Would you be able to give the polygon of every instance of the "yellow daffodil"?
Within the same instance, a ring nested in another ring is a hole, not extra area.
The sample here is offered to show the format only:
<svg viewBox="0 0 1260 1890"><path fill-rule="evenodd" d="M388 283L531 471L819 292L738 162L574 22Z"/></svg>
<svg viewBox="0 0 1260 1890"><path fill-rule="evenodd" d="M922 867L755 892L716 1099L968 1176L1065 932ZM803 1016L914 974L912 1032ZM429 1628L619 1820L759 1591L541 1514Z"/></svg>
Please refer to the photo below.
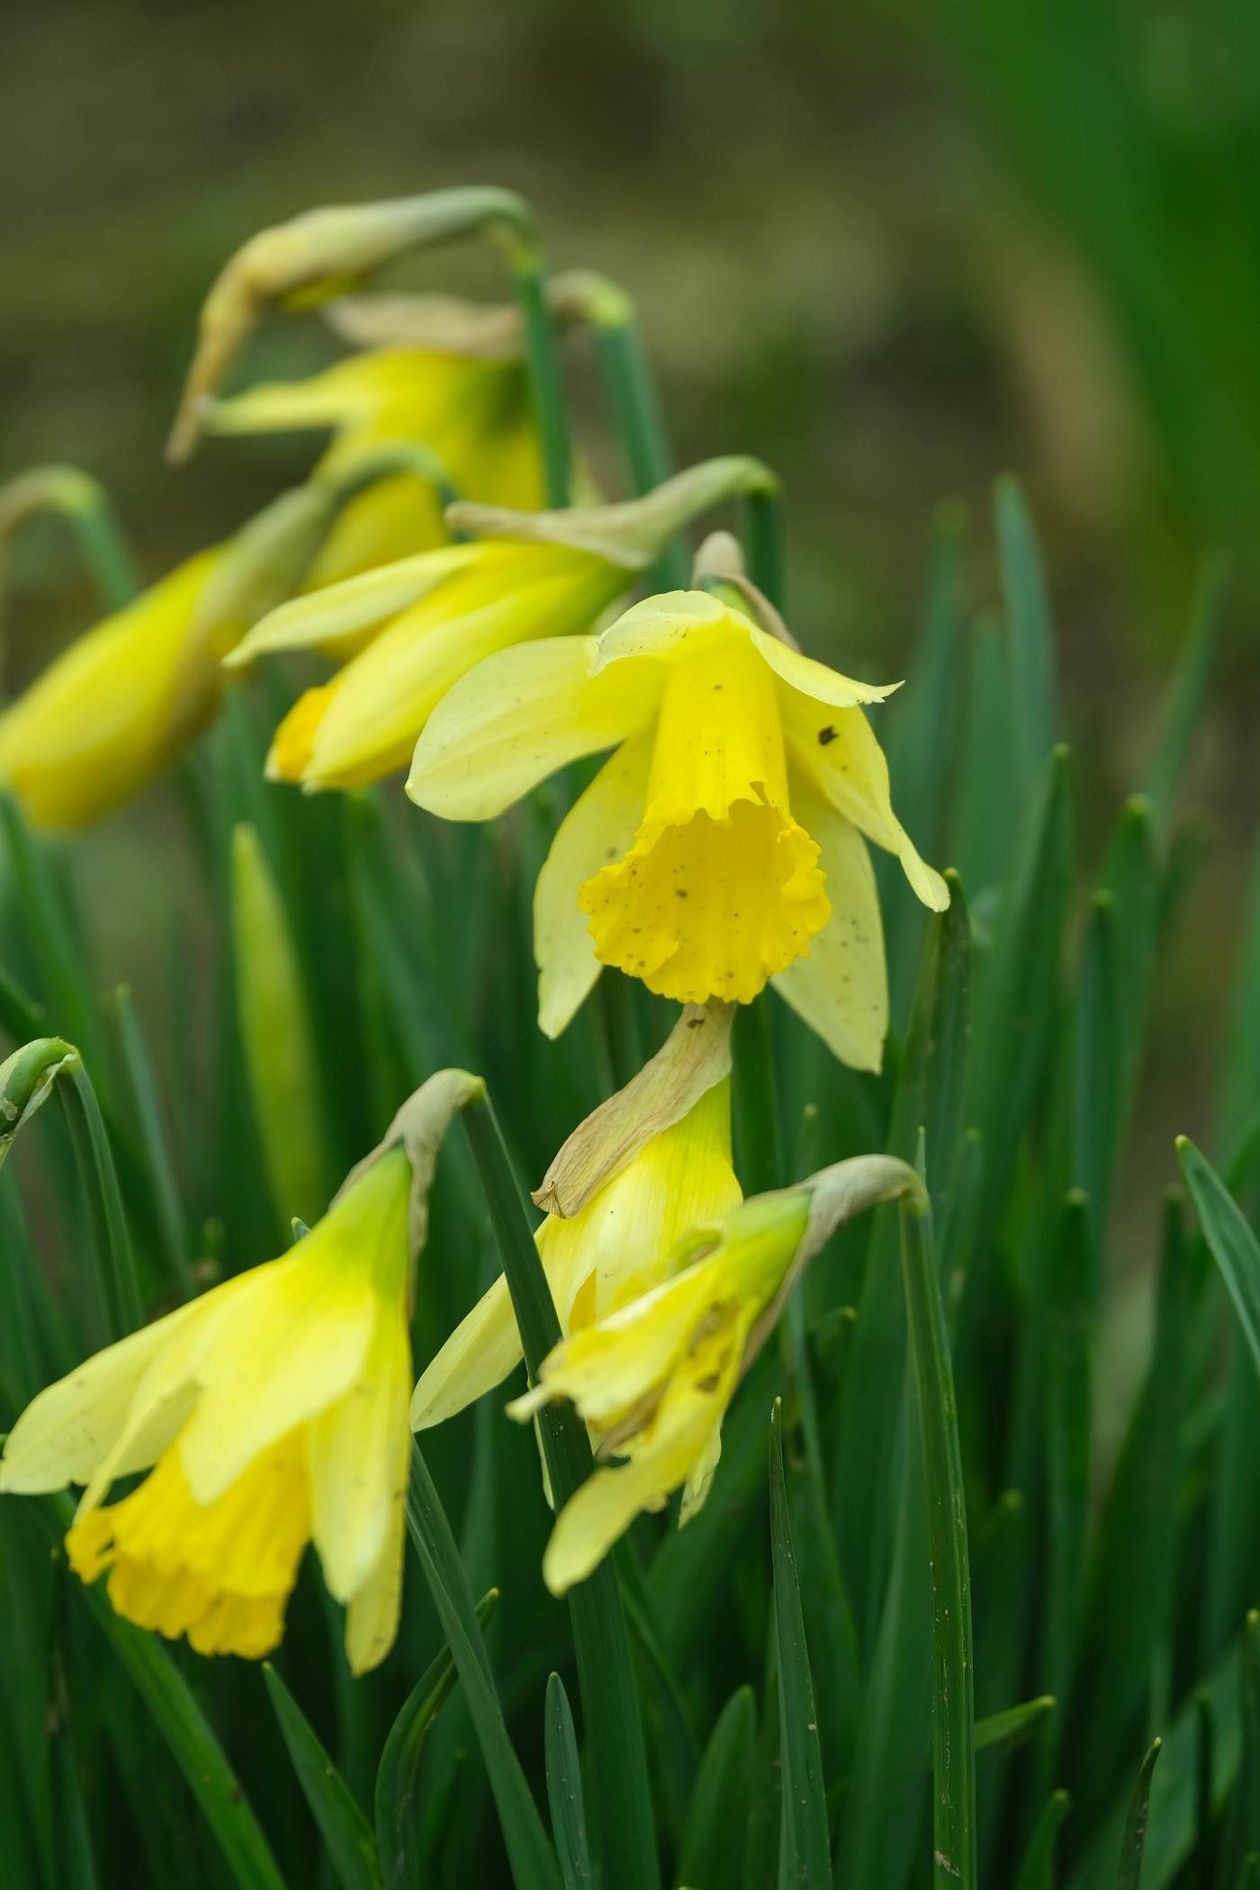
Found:
<svg viewBox="0 0 1260 1890"><path fill-rule="evenodd" d="M602 750L617 749L562 822L537 883L534 944L540 969L540 1025L552 1037L564 1028L605 964L640 978L654 992L682 1001L751 1001L769 980L844 1062L878 1070L887 1021L887 987L879 906L864 837L897 854L917 897L936 910L949 903L945 882L920 857L892 811L886 762L863 710L892 691L855 681L796 651L708 592L682 592L646 600L597 636L543 640L489 657L454 687L435 711L417 745L406 791L422 807L452 820L492 819L561 765Z"/></svg>
<svg viewBox="0 0 1260 1890"><path fill-rule="evenodd" d="M430 714L455 683L484 656L536 639L575 636L589 630L638 573L650 565L670 539L706 507L763 483L768 475L754 460L730 459L708 462L678 475L638 502L530 514L462 503L449 509L453 526L485 534L477 539L395 562L288 603L271 613L231 652L231 664L244 664L269 651L317 648L337 660L353 652L328 683L305 692L277 731L267 768L271 778L299 782L309 790L362 786L405 766Z"/></svg>
<svg viewBox="0 0 1260 1890"><path fill-rule="evenodd" d="M338 502L334 488L309 486L284 494L228 541L193 557L133 601L75 640L14 703L0 713L0 780L16 793L30 819L44 828L74 828L101 817L144 788L166 769L215 711L222 682L221 660L256 619L295 588Z"/></svg>
<svg viewBox="0 0 1260 1890"><path fill-rule="evenodd" d="M709 1013L690 1011L641 1077L608 1102L570 1138L534 1199L552 1207L535 1238L563 1332L579 1332L654 1285L680 1233L697 1222L721 1215L741 1198L731 1165L729 1057L729 1018L717 1007ZM503 1381L521 1360L522 1352L506 1280L501 1274L433 1359L416 1386L410 1413L413 1429L426 1429L452 1416Z"/></svg>
<svg viewBox="0 0 1260 1890"><path fill-rule="evenodd" d="M300 382L263 384L207 408L203 423L209 432L238 434L298 429L331 429L336 437L316 468L316 478L336 477L368 448L387 441L414 440L430 448L461 497L530 511L543 505L542 471L525 370L520 358L494 359L432 349L396 348L366 350ZM346 504L309 572L306 589L315 590L414 553L449 543L440 491L420 471L403 471L373 484Z"/></svg>
<svg viewBox="0 0 1260 1890"><path fill-rule="evenodd" d="M186 1636L197 1652L262 1657L280 1641L287 1603L306 1544L314 1541L330 1592L347 1608L345 1639L350 1668L360 1673L378 1664L394 1642L400 1604L411 1368L408 1322L409 1226L413 1246L423 1239L423 1195L445 1121L481 1088L461 1072L443 1072L417 1093L380 1150L354 1172L325 1216L285 1256L245 1272L108 1348L39 1395L17 1421L0 1462L0 1492L33 1493L86 1485L66 1546L72 1568L89 1583L108 1571L108 1595L119 1614L169 1637ZM104 1502L114 1480L147 1471L144 1481L115 1503Z"/></svg>
<svg viewBox="0 0 1260 1890"><path fill-rule="evenodd" d="M889 1158L867 1157L839 1164L793 1189L749 1199L716 1223L686 1231L668 1257L660 1283L565 1337L544 1362L538 1384L508 1408L515 1418L529 1420L549 1401L571 1399L598 1442L599 1466L558 1517L543 1562L544 1579L557 1596L590 1573L639 1512L659 1510L673 1491L682 1488L680 1523L685 1524L705 1501L720 1459L722 1422L740 1377L764 1340L801 1268L840 1222L872 1204L920 1189L913 1171Z"/></svg>

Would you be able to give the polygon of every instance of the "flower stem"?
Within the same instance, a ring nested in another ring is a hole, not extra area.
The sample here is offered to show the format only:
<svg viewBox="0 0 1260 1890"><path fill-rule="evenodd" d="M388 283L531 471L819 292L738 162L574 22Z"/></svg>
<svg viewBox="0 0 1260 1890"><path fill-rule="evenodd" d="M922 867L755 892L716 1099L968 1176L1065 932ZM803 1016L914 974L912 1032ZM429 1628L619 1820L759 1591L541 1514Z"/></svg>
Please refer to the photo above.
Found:
<svg viewBox="0 0 1260 1890"><path fill-rule="evenodd" d="M735 1016L733 1036L734 1084L734 1110L740 1178L746 1194L762 1193L780 1186L783 1181L783 1157L767 994L762 992L748 1005L740 1006Z"/></svg>
<svg viewBox="0 0 1260 1890"><path fill-rule="evenodd" d="M785 608L786 564L782 507L780 494L777 488L749 492L744 499L744 538L750 579L780 612Z"/></svg>
<svg viewBox="0 0 1260 1890"><path fill-rule="evenodd" d="M612 1560L606 1560L568 1594L594 1791L594 1813L605 1890L657 1890L660 1882L643 1728L625 1614ZM543 1360L561 1338L560 1324L494 1110L488 1101L467 1109L462 1118L490 1211L531 1381L536 1383ZM569 1406L548 1406L539 1415L540 1433L557 1509L562 1508L591 1474L592 1457L584 1429Z"/></svg>
<svg viewBox="0 0 1260 1890"><path fill-rule="evenodd" d="M96 1263L113 1338L121 1337L137 1329L143 1321L143 1308L122 1197L109 1139L95 1090L80 1056L75 1054L58 1086L88 1204Z"/></svg>
<svg viewBox="0 0 1260 1890"><path fill-rule="evenodd" d="M9 482L0 492L0 539L6 536L24 520L38 512L52 511L64 519L107 612L123 609L141 590L141 579L113 504L101 482L75 466L52 465L37 467Z"/></svg>
<svg viewBox="0 0 1260 1890"><path fill-rule="evenodd" d="M568 420L554 329L545 294L545 273L541 253L533 248L520 248L513 259L516 288L524 322L526 355L534 412L541 445L547 503L553 509L566 507L569 501L570 450Z"/></svg>

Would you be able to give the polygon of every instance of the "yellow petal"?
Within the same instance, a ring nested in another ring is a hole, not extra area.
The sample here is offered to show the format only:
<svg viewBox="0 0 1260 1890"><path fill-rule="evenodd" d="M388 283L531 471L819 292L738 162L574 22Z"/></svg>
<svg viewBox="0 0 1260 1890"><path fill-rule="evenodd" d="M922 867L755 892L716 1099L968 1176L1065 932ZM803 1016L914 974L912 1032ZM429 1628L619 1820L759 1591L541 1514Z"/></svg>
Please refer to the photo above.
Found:
<svg viewBox="0 0 1260 1890"><path fill-rule="evenodd" d="M855 827L804 781L793 781L793 804L821 848L819 863L825 875L832 915L805 955L774 978L775 988L841 1061L856 1069L880 1070L888 1020L888 990L881 917L875 880L865 843Z"/></svg>
<svg viewBox="0 0 1260 1890"><path fill-rule="evenodd" d="M196 1651L259 1658L274 1647L282 1635L284 1611L310 1531L303 1440L292 1433L258 1456L243 1475L212 1505L197 1504L184 1476L177 1442L133 1494L73 1525L65 1540L70 1564L85 1582L110 1569L109 1596L116 1611L137 1624L173 1638L185 1633Z"/></svg>
<svg viewBox="0 0 1260 1890"><path fill-rule="evenodd" d="M590 637L551 638L501 652L479 664L441 702L417 745L406 792L419 805L452 821L492 819L557 769L578 758L615 746L648 724L659 698L661 679L657 665L627 665L617 673L596 677L589 672L597 647Z"/></svg>
<svg viewBox="0 0 1260 1890"><path fill-rule="evenodd" d="M671 662L689 655L696 642L715 630L733 631L746 640L780 681L816 700L839 707L882 701L902 685L870 685L846 676L797 651L758 628L747 616L704 591L682 591L662 594L640 601L600 634L597 670L627 659L645 658Z"/></svg>
<svg viewBox="0 0 1260 1890"><path fill-rule="evenodd" d="M637 736L617 750L574 804L558 828L537 882L534 900L534 948L539 971L539 1027L553 1040L561 1034L594 984L600 969L585 915L578 902L578 888L604 866L630 849L643 815L651 756L651 741Z"/></svg>
<svg viewBox="0 0 1260 1890"><path fill-rule="evenodd" d="M287 1257L242 1278L239 1294L200 1330L188 1367L203 1394L181 1438L181 1459L195 1498L206 1504L220 1494L262 1448L341 1398L360 1376L382 1302L402 1304L407 1264L407 1205L411 1168L400 1148L373 1164Z"/></svg>
<svg viewBox="0 0 1260 1890"><path fill-rule="evenodd" d="M0 779L16 793L30 819L44 827L73 827L100 817L149 784L211 709L218 689L219 648L189 646L196 603L223 552L217 548L194 557L131 604L73 642L0 717Z"/></svg>
<svg viewBox="0 0 1260 1890"><path fill-rule="evenodd" d="M791 815L776 684L742 626L729 615L696 629L667 666L644 817L631 850L583 884L579 897L599 959L643 980L651 990L680 1001L751 1001L771 976L798 959L825 922L829 910L815 842Z"/></svg>
<svg viewBox="0 0 1260 1890"><path fill-rule="evenodd" d="M259 620L225 660L228 666L243 666L265 653L295 649L340 647L429 595L458 572L479 561L483 548L466 545L425 551L284 603Z"/></svg>
<svg viewBox="0 0 1260 1890"><path fill-rule="evenodd" d="M101 1351L38 1395L20 1416L8 1437L0 1467L0 1492L32 1493L56 1490L70 1482L85 1484L122 1435L137 1387L151 1363L185 1325L196 1307L184 1306Z"/></svg>
<svg viewBox="0 0 1260 1890"><path fill-rule="evenodd" d="M502 1382L520 1361L522 1352L506 1279L501 1275L458 1325L421 1376L413 1394L410 1410L411 1429L419 1431L446 1420Z"/></svg>
<svg viewBox="0 0 1260 1890"><path fill-rule="evenodd" d="M405 1539L405 1501L410 1443L409 1434L404 1425L401 1444L394 1459L396 1499L393 1504L385 1541L375 1564L348 1604L345 1632L345 1651L351 1671L356 1676L376 1668L390 1651L396 1638L401 1609Z"/></svg>
<svg viewBox="0 0 1260 1890"><path fill-rule="evenodd" d="M795 690L781 690L784 729L789 751L798 770L809 776L833 805L876 844L897 856L917 897L932 910L944 910L949 904L949 890L940 874L924 863L892 809L887 761L864 713L858 707L831 714Z"/></svg>
<svg viewBox="0 0 1260 1890"><path fill-rule="evenodd" d="M329 1591L338 1601L346 1602L362 1588L389 1545L399 1499L399 1439L408 1436L407 1409L411 1383L410 1347L402 1305L382 1309L360 1376L347 1394L312 1420L308 1428L313 1541L319 1553Z"/></svg>
<svg viewBox="0 0 1260 1890"><path fill-rule="evenodd" d="M310 766L320 725L335 693L336 678L332 682L305 690L277 727L265 763L265 778L271 781L299 783Z"/></svg>

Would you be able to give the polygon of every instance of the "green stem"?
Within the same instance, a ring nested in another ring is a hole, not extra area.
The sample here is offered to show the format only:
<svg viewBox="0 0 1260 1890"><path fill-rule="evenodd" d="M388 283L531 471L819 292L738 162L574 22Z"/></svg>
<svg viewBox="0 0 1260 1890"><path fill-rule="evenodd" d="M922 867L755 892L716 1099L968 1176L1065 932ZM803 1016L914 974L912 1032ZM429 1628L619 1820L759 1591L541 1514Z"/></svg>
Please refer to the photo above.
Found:
<svg viewBox="0 0 1260 1890"><path fill-rule="evenodd" d="M625 457L631 486L637 495L645 495L664 482L673 472L673 460L657 385L632 305L626 296L595 312L594 331L602 378ZM675 537L663 551L650 580L653 589L682 589L689 584L689 557L685 541Z"/></svg>
<svg viewBox="0 0 1260 1890"><path fill-rule="evenodd" d="M657 1890L660 1882L644 1737L627 1625L613 1564L607 1559L568 1596L594 1790L594 1815L603 1867L603 1890ZM559 1321L494 1110L487 1099L483 1107L470 1107L462 1117L487 1200L531 1380L536 1382L543 1361L561 1338ZM540 1414L539 1429L557 1509L562 1508L592 1473L592 1457L585 1430L570 1406L550 1406Z"/></svg>
<svg viewBox="0 0 1260 1890"><path fill-rule="evenodd" d="M750 492L743 502L744 522L743 534L750 578L775 608L782 612L785 608L786 562L782 505L779 490L775 488Z"/></svg>
<svg viewBox="0 0 1260 1890"><path fill-rule="evenodd" d="M628 979L616 969L606 968L601 974L597 986L598 1020L606 1050L609 1075L614 1088L623 1089L641 1067L644 1060L641 1039L633 1005L633 993Z"/></svg>
<svg viewBox="0 0 1260 1890"><path fill-rule="evenodd" d="M105 608L112 613L128 605L142 588L140 576L111 500L102 484L89 474L74 466L53 465L34 468L9 482L0 493L0 538L37 512L52 512L64 519Z"/></svg>
<svg viewBox="0 0 1260 1890"><path fill-rule="evenodd" d="M29 831L17 800L6 790L0 789L0 831L8 858L19 913L41 981L55 1029L89 1056L96 1067L102 1067L100 1019L86 995L89 977L46 858Z"/></svg>
<svg viewBox="0 0 1260 1890"><path fill-rule="evenodd" d="M79 1055L65 1068L65 1079L58 1086L87 1200L92 1225L93 1245L103 1301L114 1339L136 1330L143 1321L143 1309L118 1178L105 1125L94 1087Z"/></svg>
<svg viewBox="0 0 1260 1890"><path fill-rule="evenodd" d="M932 1244L930 1212L903 1202L900 1212L903 1277L924 1471L934 1615L932 1705L934 1873L935 1890L976 1890L977 1876L973 1653L968 1543L957 1412L944 1315Z"/></svg>
<svg viewBox="0 0 1260 1890"><path fill-rule="evenodd" d="M114 994L114 1010L131 1114L138 1128L146 1173L151 1187L154 1212L169 1275L187 1298L196 1291L187 1239L186 1222L164 1125L155 1074L145 1037L129 986L119 986Z"/></svg>
<svg viewBox="0 0 1260 1890"><path fill-rule="evenodd" d="M570 451L568 418L552 319L546 302L544 266L538 251L520 251L513 260L516 288L524 322L526 356L536 423L540 437L547 501L552 510L566 507L569 502Z"/></svg>
<svg viewBox="0 0 1260 1890"><path fill-rule="evenodd" d="M749 1005L740 1006L735 1017L733 1035L734 1087L733 1099L740 1177L746 1194L763 1193L783 1184L783 1155L770 1030L769 1001L764 991Z"/></svg>

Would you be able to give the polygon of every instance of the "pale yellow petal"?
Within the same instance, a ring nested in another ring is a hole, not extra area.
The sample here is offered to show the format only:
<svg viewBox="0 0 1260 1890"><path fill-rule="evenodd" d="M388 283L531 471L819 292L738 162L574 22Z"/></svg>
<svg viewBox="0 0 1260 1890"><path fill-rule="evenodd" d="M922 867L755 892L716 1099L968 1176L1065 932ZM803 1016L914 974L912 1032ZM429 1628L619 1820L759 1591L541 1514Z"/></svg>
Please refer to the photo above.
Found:
<svg viewBox="0 0 1260 1890"><path fill-rule="evenodd" d="M407 1411L411 1382L410 1347L401 1305L382 1309L360 1375L346 1395L315 1417L308 1428L308 1457L311 1492L312 1537L320 1556L327 1586L336 1599L345 1603L362 1588L387 1547L397 1507L399 1439L408 1436Z"/></svg>
<svg viewBox="0 0 1260 1890"><path fill-rule="evenodd" d="M881 701L901 686L864 684L804 655L760 629L746 615L704 591L681 591L660 594L633 605L600 635L597 670L630 658L670 660L686 654L693 641L721 627L735 627L745 634L780 681L818 701L838 706Z"/></svg>
<svg viewBox="0 0 1260 1890"><path fill-rule="evenodd" d="M506 1279L501 1275L460 1323L424 1371L413 1393L410 1411L411 1429L427 1429L453 1416L503 1381L520 1361L522 1352Z"/></svg>
<svg viewBox="0 0 1260 1890"><path fill-rule="evenodd" d="M772 980L776 989L841 1061L857 1069L880 1070L888 1020L888 990L881 916L874 874L865 842L853 824L805 781L792 781L793 810L820 847L820 865L824 873L832 913L821 933L811 941L809 952Z"/></svg>
<svg viewBox="0 0 1260 1890"><path fill-rule="evenodd" d="M481 547L464 545L425 551L286 602L260 619L224 661L231 666L241 666L268 652L323 647L379 624L426 597L455 573L477 561Z"/></svg>
<svg viewBox="0 0 1260 1890"><path fill-rule="evenodd" d="M617 750L572 807L558 828L538 879L534 899L534 950L539 969L539 1027L553 1040L561 1034L596 981L600 968L585 915L578 903L579 888L589 878L630 849L643 814L652 750L649 740L638 736Z"/></svg>
<svg viewBox="0 0 1260 1890"><path fill-rule="evenodd" d="M878 845L897 856L916 896L932 910L944 910L949 904L949 890L940 874L924 863L892 809L887 761L869 722L859 707L832 713L793 689L780 691L785 735L790 755L798 772L806 774L841 813Z"/></svg>
<svg viewBox="0 0 1260 1890"><path fill-rule="evenodd" d="M590 672L598 648L594 638L573 636L543 640L503 651L479 664L441 702L417 745L406 792L419 805L450 820L492 819L554 771L579 758L617 745L647 725L660 698L661 676L658 664L629 664L597 677Z"/></svg>
<svg viewBox="0 0 1260 1890"><path fill-rule="evenodd" d="M684 1483L679 1514L679 1526L683 1526L690 1521L706 1501L721 1458L722 1438L720 1422L715 1425L702 1453L692 1466Z"/></svg>
<svg viewBox="0 0 1260 1890"><path fill-rule="evenodd" d="M399 1149L370 1166L288 1256L241 1279L241 1292L200 1330L188 1365L203 1394L180 1440L182 1462L196 1501L211 1502L268 1443L318 1414L349 1390L360 1375L382 1303L402 1305L407 1263L407 1205L411 1170Z"/></svg>
<svg viewBox="0 0 1260 1890"><path fill-rule="evenodd" d="M376 1668L394 1646L401 1612L405 1543L405 1499L408 1457L406 1444L395 1462L395 1478L398 1497L394 1502L384 1544L377 1560L360 1589L349 1600L345 1629L345 1650L351 1673L357 1676Z"/></svg>
<svg viewBox="0 0 1260 1890"><path fill-rule="evenodd" d="M0 1468L0 1492L31 1493L60 1489L70 1482L86 1484L122 1436L138 1387L151 1363L185 1325L196 1307L184 1306L110 1346L40 1393L19 1417L7 1439Z"/></svg>

